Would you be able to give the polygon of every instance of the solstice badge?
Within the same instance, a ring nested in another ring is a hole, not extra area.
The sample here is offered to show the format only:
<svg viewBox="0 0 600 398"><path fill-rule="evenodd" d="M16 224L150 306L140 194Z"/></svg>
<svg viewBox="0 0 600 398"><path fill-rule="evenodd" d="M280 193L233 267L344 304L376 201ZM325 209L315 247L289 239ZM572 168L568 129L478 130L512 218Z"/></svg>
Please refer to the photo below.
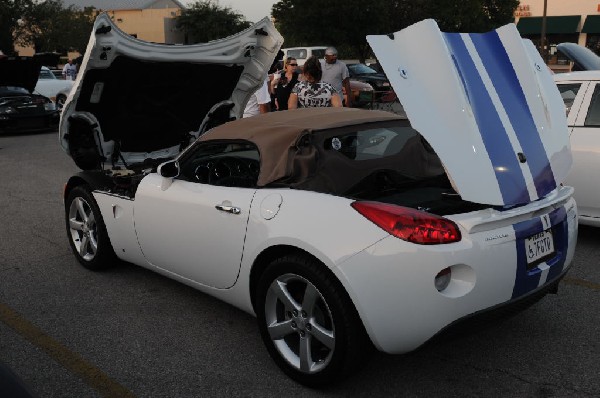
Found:
<svg viewBox="0 0 600 398"><path fill-rule="evenodd" d="M342 145L340 139L336 137L334 137L331 142L332 148L337 151L338 151L341 149Z"/></svg>

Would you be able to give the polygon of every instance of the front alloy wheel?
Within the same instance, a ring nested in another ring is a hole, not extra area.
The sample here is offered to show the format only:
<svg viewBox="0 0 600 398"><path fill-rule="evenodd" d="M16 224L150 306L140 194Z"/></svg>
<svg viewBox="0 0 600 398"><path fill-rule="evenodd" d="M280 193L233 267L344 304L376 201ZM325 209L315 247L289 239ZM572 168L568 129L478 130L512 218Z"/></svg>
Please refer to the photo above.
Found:
<svg viewBox="0 0 600 398"><path fill-rule="evenodd" d="M83 197L77 197L72 200L69 209L69 227L72 243L78 253L85 261L89 261L93 260L96 254L98 246L98 237L97 227L94 215L89 203Z"/></svg>
<svg viewBox="0 0 600 398"><path fill-rule="evenodd" d="M97 270L102 269L114 264L117 260L115 255L103 221L101 213L95 200L87 186L82 185L73 188L68 195L65 204L66 227L70 245L79 262L85 267L92 270Z"/></svg>

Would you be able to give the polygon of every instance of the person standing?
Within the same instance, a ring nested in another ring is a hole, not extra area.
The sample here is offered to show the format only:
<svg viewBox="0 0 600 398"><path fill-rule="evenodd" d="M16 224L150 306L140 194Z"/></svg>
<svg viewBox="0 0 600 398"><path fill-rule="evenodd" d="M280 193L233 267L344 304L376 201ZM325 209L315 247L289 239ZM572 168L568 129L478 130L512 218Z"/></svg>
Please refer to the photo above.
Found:
<svg viewBox="0 0 600 398"><path fill-rule="evenodd" d="M69 59L67 63L64 66L62 72L63 78L66 80L75 80L77 74L77 70L76 65L73 64L73 60Z"/></svg>
<svg viewBox="0 0 600 398"><path fill-rule="evenodd" d="M271 102L270 94L268 88L268 78L265 78L260 88L255 92L251 95L247 103L242 117L244 118L248 117L255 116L262 113L268 113L270 110L270 100Z"/></svg>
<svg viewBox="0 0 600 398"><path fill-rule="evenodd" d="M331 84L321 81L322 74L320 61L314 56L312 56L305 61L303 72L304 79L296 84L293 88L290 95L288 103L288 109L295 109L299 107L342 107L342 102L341 97Z"/></svg>
<svg viewBox="0 0 600 398"><path fill-rule="evenodd" d="M279 50L277 55L274 60L268 73L268 88L271 100L270 105L270 111L277 111L276 98L275 94L274 89L275 88L273 83L280 74L284 72L284 65L283 60L284 52L281 50Z"/></svg>
<svg viewBox="0 0 600 398"><path fill-rule="evenodd" d="M288 101L293 88L299 80L299 74L297 70L297 59L290 57L285 60L285 69L280 74L276 75L271 84L272 90L275 96L276 109L279 111L288 110Z"/></svg>
<svg viewBox="0 0 600 398"><path fill-rule="evenodd" d="M349 72L345 63L337 60L338 53L336 48L332 47L328 47L325 51L325 56L323 60L320 60L322 69L322 81L331 84L342 97L344 87L347 93L345 106L350 107L352 106L352 93L349 81Z"/></svg>

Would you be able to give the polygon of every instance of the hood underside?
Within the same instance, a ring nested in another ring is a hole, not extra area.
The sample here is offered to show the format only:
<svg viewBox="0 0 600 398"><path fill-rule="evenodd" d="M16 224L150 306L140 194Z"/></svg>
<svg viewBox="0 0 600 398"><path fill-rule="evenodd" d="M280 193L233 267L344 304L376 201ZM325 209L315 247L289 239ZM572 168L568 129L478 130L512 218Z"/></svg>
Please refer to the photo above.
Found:
<svg viewBox="0 0 600 398"><path fill-rule="evenodd" d="M62 146L74 159L79 167L85 169L108 168L142 162L149 158L173 158L204 130L241 116L245 104L256 89L263 84L267 72L283 41L271 21L266 18L248 29L233 36L204 44L188 45L169 45L145 42L132 37L117 28L105 13L97 18L77 80L61 116L60 134Z"/></svg>
<svg viewBox="0 0 600 398"><path fill-rule="evenodd" d="M102 129L104 140L119 142L121 152L151 152L183 143L189 133L198 130L204 118L215 104L229 100L245 67L238 65L196 64L181 62L147 62L124 56L118 56L107 69L94 69L87 72L80 91L75 111L94 115ZM101 101L97 101L97 95L93 91L98 91L101 85Z"/></svg>
<svg viewBox="0 0 600 398"><path fill-rule="evenodd" d="M527 48L513 23L484 34L445 33L440 31L434 20L425 20L392 35L366 37L385 71L400 100L413 127L423 135L436 151L461 197L472 202L503 206L521 205L544 197L558 186L568 173L572 161L563 102L549 72L540 56Z"/></svg>

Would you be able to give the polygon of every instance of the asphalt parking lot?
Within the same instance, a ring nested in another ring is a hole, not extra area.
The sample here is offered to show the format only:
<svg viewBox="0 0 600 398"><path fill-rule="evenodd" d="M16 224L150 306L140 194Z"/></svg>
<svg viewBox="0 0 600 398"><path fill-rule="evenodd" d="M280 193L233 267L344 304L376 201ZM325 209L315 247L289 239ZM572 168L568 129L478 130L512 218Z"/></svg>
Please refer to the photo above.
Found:
<svg viewBox="0 0 600 398"><path fill-rule="evenodd" d="M12 370L37 397L171 397L244 396L262 397L299 396L507 397L600 397L600 235L597 228L581 227L574 265L556 295L552 295L512 318L474 330L440 339L409 355L393 356L376 353L362 371L350 380L322 391L311 390L295 383L282 374L271 360L263 347L254 318L224 303L142 268L128 264L99 274L82 269L71 254L65 232L62 198L63 183L78 169L61 150L55 133L0 136L0 348L0 362Z"/></svg>

